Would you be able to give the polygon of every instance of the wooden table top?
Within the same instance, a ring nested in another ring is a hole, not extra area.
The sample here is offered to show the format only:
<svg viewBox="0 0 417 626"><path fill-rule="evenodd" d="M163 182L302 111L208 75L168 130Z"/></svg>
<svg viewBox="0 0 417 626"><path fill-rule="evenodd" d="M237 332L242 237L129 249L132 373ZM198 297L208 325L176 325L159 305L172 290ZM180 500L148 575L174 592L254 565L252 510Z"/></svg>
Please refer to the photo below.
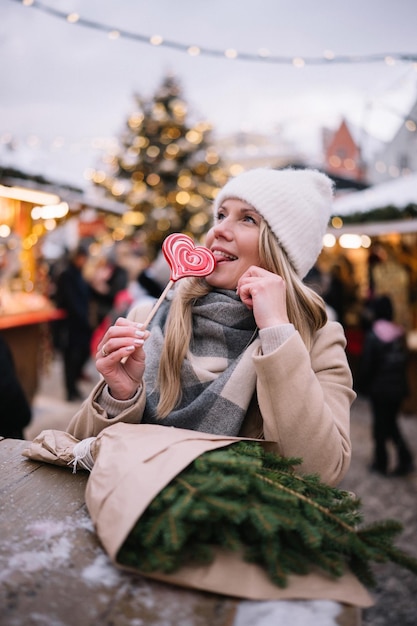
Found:
<svg viewBox="0 0 417 626"><path fill-rule="evenodd" d="M74 475L71 470L27 460L20 452L29 444L25 441L0 438L0 624L6 626L35 626L51 624L63 626L162 626L240 626L259 623L254 608L267 604L277 606L283 603L269 603L241 601L219 595L180 588L121 571L113 565L99 543L84 503L84 494L88 473L80 471ZM356 608L339 605L340 613L335 624L354 626L360 623L359 612Z"/></svg>

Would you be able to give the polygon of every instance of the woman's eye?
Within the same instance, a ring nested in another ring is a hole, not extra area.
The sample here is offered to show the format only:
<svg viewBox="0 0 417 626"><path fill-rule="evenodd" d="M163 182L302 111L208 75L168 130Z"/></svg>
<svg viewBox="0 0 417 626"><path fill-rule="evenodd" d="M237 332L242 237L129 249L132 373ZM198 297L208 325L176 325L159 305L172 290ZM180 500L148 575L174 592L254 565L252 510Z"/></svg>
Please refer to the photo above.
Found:
<svg viewBox="0 0 417 626"><path fill-rule="evenodd" d="M225 217L224 213L218 212L216 218L217 221L221 221Z"/></svg>
<svg viewBox="0 0 417 626"><path fill-rule="evenodd" d="M250 215L246 215L244 218L245 221L250 221L252 223L257 224L257 223L256 219L252 216Z"/></svg>

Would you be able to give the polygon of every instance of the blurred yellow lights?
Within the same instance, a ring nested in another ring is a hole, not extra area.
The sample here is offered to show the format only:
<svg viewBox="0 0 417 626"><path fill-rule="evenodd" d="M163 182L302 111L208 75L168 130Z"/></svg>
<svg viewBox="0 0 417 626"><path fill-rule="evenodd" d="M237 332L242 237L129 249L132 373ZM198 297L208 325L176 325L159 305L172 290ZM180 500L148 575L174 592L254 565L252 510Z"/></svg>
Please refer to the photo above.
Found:
<svg viewBox="0 0 417 626"><path fill-rule="evenodd" d="M133 144L136 148L144 148L148 146L149 144L149 139L146 137L142 136L139 136L135 137Z"/></svg>
<svg viewBox="0 0 417 626"><path fill-rule="evenodd" d="M187 108L184 102L177 100L178 101L174 101L172 105L172 109L174 116L181 118L181 117L185 116L186 112L187 112Z"/></svg>
<svg viewBox="0 0 417 626"><path fill-rule="evenodd" d="M58 195L40 191L18 187L9 187L0 185L0 198L7 198L35 204L50 205L59 203L60 199Z"/></svg>
<svg viewBox="0 0 417 626"><path fill-rule="evenodd" d="M305 66L305 62L303 58L299 57L295 57L292 62L294 67L298 68L302 68Z"/></svg>
<svg viewBox="0 0 417 626"><path fill-rule="evenodd" d="M40 223L34 224L32 230L34 234L38 236L42 236L43 232L44 226L47 222L43 223ZM54 219L53 221L55 221Z"/></svg>
<svg viewBox="0 0 417 626"><path fill-rule="evenodd" d="M332 227L338 229L342 227L343 225L343 219L337 216L333 216L335 217L332 217L331 222Z"/></svg>
<svg viewBox="0 0 417 626"><path fill-rule="evenodd" d="M122 217L122 221L127 225L136 226L140 226L144 224L146 220L145 216L142 212L138 211L127 211Z"/></svg>
<svg viewBox="0 0 417 626"><path fill-rule="evenodd" d="M190 205L194 208L200 208L204 203L204 201L202 197L198 194L192 194L190 200Z"/></svg>
<svg viewBox="0 0 417 626"><path fill-rule="evenodd" d="M133 186L133 192L136 194L141 194L145 193L147 189L146 184L142 181L136 181Z"/></svg>
<svg viewBox="0 0 417 626"><path fill-rule="evenodd" d="M0 224L0 237L2 238L6 238L10 236L11 232L11 230L9 226L5 224Z"/></svg>
<svg viewBox="0 0 417 626"><path fill-rule="evenodd" d="M118 227L117 229L116 227L112 234L112 237L114 241L121 241L125 238L126 234L124 230L122 228Z"/></svg>
<svg viewBox="0 0 417 626"><path fill-rule="evenodd" d="M187 50L188 54L191 56L197 56L201 53L201 49L197 46L190 46Z"/></svg>
<svg viewBox="0 0 417 626"><path fill-rule="evenodd" d="M154 186L158 185L160 181L160 177L159 175L155 173L152 173L147 176L146 181L150 186Z"/></svg>
<svg viewBox="0 0 417 626"><path fill-rule="evenodd" d="M157 46L162 44L163 42L163 38L159 35L153 35L150 39L150 43L153 45Z"/></svg>
<svg viewBox="0 0 417 626"><path fill-rule="evenodd" d="M190 195L188 192L184 191L181 191L176 194L176 202L181 205L185 205L189 203L190 199Z"/></svg>
<svg viewBox="0 0 417 626"><path fill-rule="evenodd" d="M153 202L154 206L157 210L159 208L163 208L167 205L167 201L165 197L164 196L160 196L156 198L155 198Z"/></svg>
<svg viewBox="0 0 417 626"><path fill-rule="evenodd" d="M244 169L242 165L238 164L232 164L229 169L231 177L232 176L236 176L242 172L244 171Z"/></svg>
<svg viewBox="0 0 417 626"><path fill-rule="evenodd" d="M191 217L190 222L189 221L190 225L193 229L199 230L206 225L209 219L208 215L202 212L199 212Z"/></svg>
<svg viewBox="0 0 417 626"><path fill-rule="evenodd" d="M182 189L186 189L190 187L192 182L192 180L190 176L186 175L180 175L178 179L178 186L182 188Z"/></svg>
<svg viewBox="0 0 417 626"><path fill-rule="evenodd" d="M92 177L93 182L98 183L102 183L105 181L106 177L106 175L104 171L95 171Z"/></svg>
<svg viewBox="0 0 417 626"><path fill-rule="evenodd" d="M207 151L205 158L205 160L208 164L213 165L215 165L219 160L219 155L214 151Z"/></svg>
<svg viewBox="0 0 417 626"><path fill-rule="evenodd" d="M323 57L328 60L333 60L335 57L335 53L331 50L325 50L323 54Z"/></svg>
<svg viewBox="0 0 417 626"><path fill-rule="evenodd" d="M155 158L159 155L160 151L160 148L157 146L149 146L146 151L147 156L151 158Z"/></svg>
<svg viewBox="0 0 417 626"><path fill-rule="evenodd" d="M339 244L342 248L347 249L351 249L368 248L371 246L372 242L371 238L367 235L352 234L346 233L341 235L339 239Z"/></svg>
<svg viewBox="0 0 417 626"><path fill-rule="evenodd" d="M181 132L178 128L174 127L172 127L165 130L164 133L165 134L171 139L176 139L180 137L181 133Z"/></svg>
<svg viewBox="0 0 417 626"><path fill-rule="evenodd" d="M174 158L178 153L180 149L178 145L176 144L170 144L166 147L165 152L166 156L169 158Z"/></svg>
<svg viewBox="0 0 417 626"><path fill-rule="evenodd" d="M22 245L23 249L28 250L30 250L33 246L37 244L39 239L37 235L34 232L27 237L23 240Z"/></svg>
<svg viewBox="0 0 417 626"><path fill-rule="evenodd" d="M415 132L417 128L417 126L415 122L413 120L409 119L405 122L405 125L408 131L413 132Z"/></svg>
<svg viewBox="0 0 417 626"><path fill-rule="evenodd" d="M125 191L124 186L124 184L118 181L116 181L112 184L111 189L111 193L115 196L119 196L123 195L124 191Z"/></svg>
<svg viewBox="0 0 417 626"><path fill-rule="evenodd" d="M269 50L265 48L262 48L258 50L258 55L263 58L266 58L270 56L270 52Z"/></svg>
<svg viewBox="0 0 417 626"><path fill-rule="evenodd" d="M348 158L343 161L343 163L344 167L348 170L354 170L356 166L356 164L354 160L350 158Z"/></svg>
<svg viewBox="0 0 417 626"><path fill-rule="evenodd" d="M65 201L55 205L41 206L34 206L31 212L31 216L33 220L41 219L45 220L52 219L59 219L64 217L68 214L69 210L69 206Z"/></svg>
<svg viewBox="0 0 417 626"><path fill-rule="evenodd" d="M135 113L130 116L130 117L128 121L128 124L131 129L138 129L141 125L145 116L141 113Z"/></svg>
<svg viewBox="0 0 417 626"><path fill-rule="evenodd" d="M326 233L323 238L323 246L327 248L331 248L335 246L336 242L336 238L333 234L329 233Z"/></svg>
<svg viewBox="0 0 417 626"><path fill-rule="evenodd" d="M237 50L233 49L234 48L230 48L225 50L224 54L226 58L233 59L237 58L238 54Z"/></svg>
<svg viewBox="0 0 417 626"><path fill-rule="evenodd" d="M195 130L189 130L186 134L185 136L188 142L192 143L193 144L198 144L202 142L203 137L201 133Z"/></svg>
<svg viewBox="0 0 417 626"><path fill-rule="evenodd" d="M165 106L161 103L155 103L152 108L152 110L153 118L159 121L165 120L167 116L167 112Z"/></svg>
<svg viewBox="0 0 417 626"><path fill-rule="evenodd" d="M340 236L339 240L339 244L342 248L349 249L358 249L362 246L361 240L361 236L356 234L351 234L345 233Z"/></svg>
<svg viewBox="0 0 417 626"><path fill-rule="evenodd" d="M108 34L109 39L114 40L118 39L120 36L120 31L116 30L111 30Z"/></svg>
<svg viewBox="0 0 417 626"><path fill-rule="evenodd" d="M80 17L80 15L74 12L67 15L67 18L66 18L69 23L75 23L79 21Z"/></svg>
<svg viewBox="0 0 417 626"><path fill-rule="evenodd" d="M52 231L56 228L57 224L55 219L49 219L45 221L44 226L46 230L51 232Z"/></svg>
<svg viewBox="0 0 417 626"><path fill-rule="evenodd" d="M22 4L25 6L29 6L33 5L34 1L35 0L23 0Z"/></svg>
<svg viewBox="0 0 417 626"><path fill-rule="evenodd" d="M342 162L339 156L335 155L331 155L329 159L329 164L333 167L340 167Z"/></svg>

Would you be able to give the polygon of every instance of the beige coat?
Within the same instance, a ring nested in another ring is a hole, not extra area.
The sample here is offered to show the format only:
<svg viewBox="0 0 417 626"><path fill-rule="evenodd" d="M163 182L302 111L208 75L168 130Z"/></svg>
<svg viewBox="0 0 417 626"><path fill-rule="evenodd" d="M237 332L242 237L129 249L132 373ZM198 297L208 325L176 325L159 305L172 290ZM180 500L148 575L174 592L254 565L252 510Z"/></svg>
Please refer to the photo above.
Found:
<svg viewBox="0 0 417 626"><path fill-rule="evenodd" d="M266 354L265 345L268 335L254 343L252 361L256 374L256 393L251 403L240 434L245 437L262 438L273 442L273 450L286 457L300 457L304 460L298 471L305 473L318 473L323 481L331 485L337 485L345 475L349 467L351 455L350 430L350 407L356 395L352 389L352 378L345 352L346 341L343 329L337 322L329 322L316 333L310 353L306 348L298 332L294 332L283 344ZM68 432L80 439L98 435L107 426L121 422L134 424L140 423L145 405L145 389L143 389L137 402L114 418L109 419L106 413L96 400L104 384L102 380L93 390L69 424ZM143 321L146 315L144 307L137 307L130 317L136 321Z"/></svg>

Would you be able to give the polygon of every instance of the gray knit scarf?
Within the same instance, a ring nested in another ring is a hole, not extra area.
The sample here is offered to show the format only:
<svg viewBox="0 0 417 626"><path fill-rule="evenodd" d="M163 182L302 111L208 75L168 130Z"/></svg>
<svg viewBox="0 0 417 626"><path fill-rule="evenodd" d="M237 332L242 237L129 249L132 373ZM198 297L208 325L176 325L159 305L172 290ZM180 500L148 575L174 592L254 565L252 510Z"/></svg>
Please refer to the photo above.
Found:
<svg viewBox="0 0 417 626"><path fill-rule="evenodd" d="M146 354L146 367L144 379L147 391L147 400L142 422L160 424L210 433L234 436L238 435L255 388L256 376L252 361L252 353L259 340L255 339L256 333L256 326L253 315L241 301L234 291L226 290L213 291L196 301L192 309L193 319L193 332L189 350L182 366L181 376L182 382L182 398L180 404L163 420L157 418L156 412L159 396L158 391L153 387L157 376L164 335L165 323L170 304L165 301L152 321L151 335L145 344Z"/></svg>

